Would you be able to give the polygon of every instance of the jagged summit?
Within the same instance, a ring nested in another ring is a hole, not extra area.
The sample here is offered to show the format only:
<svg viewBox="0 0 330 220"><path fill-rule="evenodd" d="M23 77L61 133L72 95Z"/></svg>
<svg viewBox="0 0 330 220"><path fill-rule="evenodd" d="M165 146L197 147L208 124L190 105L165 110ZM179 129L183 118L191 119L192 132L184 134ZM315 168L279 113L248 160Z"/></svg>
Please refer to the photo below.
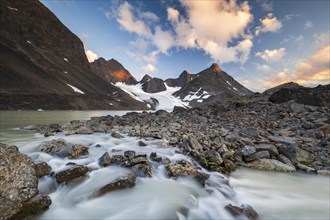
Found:
<svg viewBox="0 0 330 220"><path fill-rule="evenodd" d="M222 72L222 70L218 65L217 63L213 63L210 67L209 69L213 70L214 71L220 73L218 72Z"/></svg>
<svg viewBox="0 0 330 220"><path fill-rule="evenodd" d="M125 69L123 65L113 58L107 61L103 58L102 57L89 64L91 65L94 72L106 80L111 83L122 82L126 83L127 84L137 84L137 81L131 74L127 69Z"/></svg>

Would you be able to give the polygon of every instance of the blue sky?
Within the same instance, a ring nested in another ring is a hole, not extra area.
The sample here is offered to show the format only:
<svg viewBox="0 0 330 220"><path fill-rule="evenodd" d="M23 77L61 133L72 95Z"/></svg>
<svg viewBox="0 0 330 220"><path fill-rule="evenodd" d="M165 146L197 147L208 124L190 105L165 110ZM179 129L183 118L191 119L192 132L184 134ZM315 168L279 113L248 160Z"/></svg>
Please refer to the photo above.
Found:
<svg viewBox="0 0 330 220"><path fill-rule="evenodd" d="M103 57L107 60L113 58L122 63L138 80L145 74L161 78L176 78L184 69L191 73L196 73L208 67L214 62L218 63L222 69L248 88L254 91L260 91L285 82L294 81L304 85L311 86L330 83L330 76L329 57L330 51L329 0L284 0L276 1L266 0L244 1L233 0L209 1L196 0L184 1L165 0L161 1L130 1L114 0L110 1L90 0L71 1L59 0L41 0L66 26L82 40L89 60L99 57Z"/></svg>

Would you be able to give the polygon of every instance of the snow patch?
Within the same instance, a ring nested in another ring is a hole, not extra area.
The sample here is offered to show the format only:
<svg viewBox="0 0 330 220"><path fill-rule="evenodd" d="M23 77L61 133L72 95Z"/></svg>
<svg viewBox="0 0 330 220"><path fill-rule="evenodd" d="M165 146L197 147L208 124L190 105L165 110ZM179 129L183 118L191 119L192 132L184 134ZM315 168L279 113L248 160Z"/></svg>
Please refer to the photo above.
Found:
<svg viewBox="0 0 330 220"><path fill-rule="evenodd" d="M201 103L205 100L200 99L198 100L196 101L200 103Z"/></svg>
<svg viewBox="0 0 330 220"><path fill-rule="evenodd" d="M45 110L42 109L39 109L37 110L36 111L40 112Z"/></svg>
<svg viewBox="0 0 330 220"><path fill-rule="evenodd" d="M69 72L65 71L63 72L66 74Z"/></svg>
<svg viewBox="0 0 330 220"><path fill-rule="evenodd" d="M68 59L67 58L63 58L64 61L68 62Z"/></svg>
<svg viewBox="0 0 330 220"><path fill-rule="evenodd" d="M69 84L66 84L74 90L74 92L75 92L83 94L86 94L84 92L77 88Z"/></svg>
<svg viewBox="0 0 330 220"><path fill-rule="evenodd" d="M11 10L18 11L18 9L16 8L12 8L14 7L7 6L7 8Z"/></svg>
<svg viewBox="0 0 330 220"><path fill-rule="evenodd" d="M128 85L124 83L118 81L115 85L127 93L133 98L141 102L150 100L150 98L154 98L158 100L159 103L157 107L156 105L156 110L158 110L162 109L168 111L173 111L174 106L188 107L187 106L187 105L178 98L171 95L175 92L182 88L180 87L170 87L165 84L166 88L166 90L161 92L155 93L147 93L142 90L142 86L141 84L133 85Z"/></svg>
<svg viewBox="0 0 330 220"><path fill-rule="evenodd" d="M234 90L238 91L237 88L233 87Z"/></svg>
<svg viewBox="0 0 330 220"><path fill-rule="evenodd" d="M227 84L231 85L231 83L230 83L227 81L226 80Z"/></svg>
<svg viewBox="0 0 330 220"><path fill-rule="evenodd" d="M113 106L113 103L109 103L110 106Z"/></svg>
<svg viewBox="0 0 330 220"><path fill-rule="evenodd" d="M28 44L32 44L32 42L28 40L26 41Z"/></svg>

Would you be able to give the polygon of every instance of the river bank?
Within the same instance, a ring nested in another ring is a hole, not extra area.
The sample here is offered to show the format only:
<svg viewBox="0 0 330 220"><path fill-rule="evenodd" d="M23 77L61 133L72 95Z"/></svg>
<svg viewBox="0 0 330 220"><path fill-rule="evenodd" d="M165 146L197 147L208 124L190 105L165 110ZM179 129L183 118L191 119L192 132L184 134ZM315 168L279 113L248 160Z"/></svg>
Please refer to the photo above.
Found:
<svg viewBox="0 0 330 220"><path fill-rule="evenodd" d="M159 218L164 217L186 219L195 218L228 219L241 214L251 219L256 219L258 215L238 198L229 181L229 174L239 166L278 171L290 171L300 170L311 173L328 174L329 166L326 156L329 152L329 112L328 108L307 106L291 102L280 104L265 102L258 103L234 103L226 108L216 105L190 110L179 108L170 113L164 111L136 113L128 113L122 116L110 116L94 117L86 121L73 120L65 124L35 125L24 128L44 135L46 140L29 145L28 155L41 170L37 171L40 175L38 192L44 204L50 205L50 209L39 218L60 218L64 216L83 218L91 218L96 216L100 218L128 218L138 211L134 206L141 203L148 207L151 201L157 201L150 213L146 213L140 218ZM135 203L128 205L131 211L125 210L122 215L112 215L105 209L99 212L101 204L108 203L110 199L119 198L126 195L121 204L125 204L127 197ZM147 193L149 188L154 188L153 195L163 190L170 193L166 200L157 200L152 196L148 198L141 197L142 192ZM180 192L174 191L172 187L180 189L184 192L180 198L173 200L173 196ZM48 204L47 194L54 204ZM36 191L32 191L32 198L36 195ZM78 211L83 214L75 217ZM85 213L79 208L85 207ZM42 166L43 161L48 163ZM164 210L159 208L165 205Z"/></svg>

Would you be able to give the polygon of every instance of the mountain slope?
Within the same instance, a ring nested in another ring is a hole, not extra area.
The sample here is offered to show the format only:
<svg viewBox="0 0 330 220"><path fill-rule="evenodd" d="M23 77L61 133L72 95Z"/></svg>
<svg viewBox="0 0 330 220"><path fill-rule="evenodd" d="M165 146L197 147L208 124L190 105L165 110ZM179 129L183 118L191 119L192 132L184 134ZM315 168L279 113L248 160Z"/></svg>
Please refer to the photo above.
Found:
<svg viewBox="0 0 330 220"><path fill-rule="evenodd" d="M209 68L202 71L198 73L194 79L189 82L178 91L173 94L174 96L178 96L184 101L188 102L190 106L196 106L208 103L211 103L238 96L242 96L254 94L252 92L240 84L236 81L229 75L220 69L220 67L216 64L212 64Z"/></svg>
<svg viewBox="0 0 330 220"><path fill-rule="evenodd" d="M107 61L103 58L102 57L91 63L91 65L92 69L95 73L103 78L110 83L123 82L130 85L134 85L138 83L137 81L131 74L128 70L123 67L123 65L114 59L109 60Z"/></svg>
<svg viewBox="0 0 330 220"><path fill-rule="evenodd" d="M165 82L168 86L175 87L182 87L184 86L195 78L196 78L196 76L195 74L191 74L185 70L179 75L179 77L175 79L171 78L165 80Z"/></svg>
<svg viewBox="0 0 330 220"><path fill-rule="evenodd" d="M25 0L20 1L2 0L0 7L1 12L0 27L0 47L1 51L0 68L0 94L1 98L0 109L34 109L38 108L51 109L146 109L146 105L133 99L128 95L92 72L84 51L83 45L80 39L76 36L58 20L56 16L37 0Z"/></svg>

